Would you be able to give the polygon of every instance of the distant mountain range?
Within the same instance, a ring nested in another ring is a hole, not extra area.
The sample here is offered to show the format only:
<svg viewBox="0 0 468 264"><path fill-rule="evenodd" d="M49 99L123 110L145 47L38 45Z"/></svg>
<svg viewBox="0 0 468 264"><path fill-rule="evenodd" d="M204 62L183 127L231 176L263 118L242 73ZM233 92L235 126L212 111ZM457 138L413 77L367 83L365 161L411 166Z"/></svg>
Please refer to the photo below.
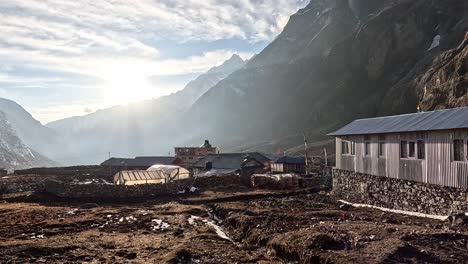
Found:
<svg viewBox="0 0 468 264"><path fill-rule="evenodd" d="M167 154L176 145L198 145L205 139L209 139L223 151L258 151L275 152L279 149L299 153L303 133L309 134L309 141L327 142L326 134L357 118L414 112L419 103L425 111L468 105L468 0L440 1L422 0L314 0L293 15L281 34L260 53L246 63L236 56L192 81L181 91L158 99L102 110L84 117L75 117L51 123L37 131L59 136L62 148L55 147L50 150L31 139L30 143L38 147L38 151L52 153L51 157L65 164L99 163L106 158L109 152L114 156L155 155Z"/></svg>
<svg viewBox="0 0 468 264"><path fill-rule="evenodd" d="M62 154L59 161L65 164L79 164L98 163L108 156L108 151L114 156L124 156L166 154L174 149L169 135L174 131L164 129L174 126L175 120L189 109L204 93L235 71L243 67L245 63L238 55L234 55L221 65L211 69L187 84L185 88L175 93L162 97L125 106L118 106L98 111L89 115L80 117L74 117L50 123L45 126L55 131L66 139L68 152ZM177 129L184 130L183 124L178 125Z"/></svg>
<svg viewBox="0 0 468 264"><path fill-rule="evenodd" d="M53 166L57 164L30 148L25 145L18 135L4 112L0 110L0 168L7 169L20 169L34 167ZM4 100L0 100L1 104L5 103ZM12 104L11 106L16 106Z"/></svg>

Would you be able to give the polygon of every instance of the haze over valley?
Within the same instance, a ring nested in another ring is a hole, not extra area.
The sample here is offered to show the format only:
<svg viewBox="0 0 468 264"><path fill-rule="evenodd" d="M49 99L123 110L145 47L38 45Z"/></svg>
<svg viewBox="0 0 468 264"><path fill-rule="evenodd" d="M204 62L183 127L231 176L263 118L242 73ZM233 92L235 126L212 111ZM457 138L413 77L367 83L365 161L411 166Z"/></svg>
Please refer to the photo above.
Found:
<svg viewBox="0 0 468 264"><path fill-rule="evenodd" d="M90 85L88 77L76 81L76 65L49 61L41 65L40 59L26 61L25 54L54 52L54 58L73 58L66 49L60 52L22 45L18 36L14 45L2 47L6 61L0 84L6 98L20 98L45 120L51 120L43 125L16 103L6 100L1 100L0 109L22 145L61 165L98 164L110 155L120 157L173 154L173 146L199 145L207 138L225 152L255 151L297 153L303 139L301 134L308 133L311 142L329 142L327 134L357 118L414 112L418 103L425 110L448 108L468 105L466 77L468 44L468 9L466 1L382 0L369 2L356 0L315 0L308 3L297 1L278 1L279 8L263 10L264 6L219 5L226 10L248 8L250 15L271 24L269 31L263 27L251 28L240 22L240 18L226 16L225 25L247 30L242 33L231 31L205 36L198 30L184 39L184 32L166 32L154 29L156 33L179 38L177 47L169 48L174 41L160 40L143 47L144 40L141 34L130 34L123 52L145 58L145 63L123 59L125 68L115 61L105 66L116 79L105 82L104 97L113 102L106 105L81 104L81 112L68 112L67 118L56 118L56 114L46 117L36 111L39 104L48 104L46 98L72 105L77 99L95 98L91 89L79 88ZM38 15L38 22L55 25L46 14L51 11L35 5L25 7L19 1L15 7L2 5L2 13L8 15L9 30L21 36L14 18L23 11ZM113 11L131 25L149 31L119 8ZM98 70L84 64L79 74L85 76L108 76ZM26 86L34 94L42 89L44 97L30 104L31 95L20 97ZM75 28L91 26L73 20L72 15L59 17ZM101 49L94 43L81 51L89 56ZM107 34L122 33L123 24L115 24ZM52 33L43 27L44 35L37 36L49 41ZM158 44L164 45L159 54L150 62L151 54L156 52ZM8 47L22 56L15 58L5 53ZM93 42L86 36L78 35L70 39ZM88 16L96 13L94 7L84 6ZM139 8L134 10L142 15L150 15ZM185 55L173 55L176 48ZM73 81L74 89L65 87ZM41 82L37 82L38 75L43 74ZM137 78L134 72L145 73ZM61 65L68 73L58 70ZM173 89L164 90L165 84ZM162 59L170 54L173 58ZM61 114L60 107L54 110Z"/></svg>

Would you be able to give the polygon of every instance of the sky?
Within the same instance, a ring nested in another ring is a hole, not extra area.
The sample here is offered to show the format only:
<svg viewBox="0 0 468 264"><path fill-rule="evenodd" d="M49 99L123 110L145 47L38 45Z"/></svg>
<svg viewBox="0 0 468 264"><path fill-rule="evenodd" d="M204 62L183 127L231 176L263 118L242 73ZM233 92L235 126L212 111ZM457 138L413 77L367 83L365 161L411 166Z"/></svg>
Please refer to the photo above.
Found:
<svg viewBox="0 0 468 264"><path fill-rule="evenodd" d="M307 4L308 0L93 0L0 0L0 97L11 99L19 103L37 119L44 123L72 116L83 115L110 106L158 97L182 89L186 83L212 67L220 64L235 53L246 59L259 52L281 32L291 15Z"/></svg>

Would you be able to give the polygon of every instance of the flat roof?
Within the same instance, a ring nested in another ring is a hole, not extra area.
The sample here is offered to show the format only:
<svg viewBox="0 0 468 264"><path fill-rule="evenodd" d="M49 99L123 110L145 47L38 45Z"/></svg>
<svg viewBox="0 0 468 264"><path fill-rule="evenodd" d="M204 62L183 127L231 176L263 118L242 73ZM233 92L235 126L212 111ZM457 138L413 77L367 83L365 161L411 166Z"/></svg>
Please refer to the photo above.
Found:
<svg viewBox="0 0 468 264"><path fill-rule="evenodd" d="M430 131L437 130L460 129L468 128L468 107L459 107L461 108L456 108L440 110L428 112L416 113L383 117L362 119L356 120L336 131L327 135L334 136L358 135L369 134L377 134L392 133L407 132Z"/></svg>

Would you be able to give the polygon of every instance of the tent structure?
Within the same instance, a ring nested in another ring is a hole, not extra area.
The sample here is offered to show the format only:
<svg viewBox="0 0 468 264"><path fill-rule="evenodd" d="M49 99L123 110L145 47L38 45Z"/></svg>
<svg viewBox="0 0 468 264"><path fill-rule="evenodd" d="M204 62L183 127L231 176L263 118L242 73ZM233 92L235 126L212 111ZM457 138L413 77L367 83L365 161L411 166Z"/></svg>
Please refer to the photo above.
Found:
<svg viewBox="0 0 468 264"><path fill-rule="evenodd" d="M147 169L147 171L152 172L157 171L155 172L159 172L163 174L167 180L167 182L170 182L174 180L185 179L190 177L190 172L186 169L182 167L173 165L154 165Z"/></svg>
<svg viewBox="0 0 468 264"><path fill-rule="evenodd" d="M131 171L122 171L115 174L114 179L114 184L119 185L129 185L150 184L155 184L166 183L166 179L164 174L159 171L138 171L135 170Z"/></svg>
<svg viewBox="0 0 468 264"><path fill-rule="evenodd" d="M149 169L145 170L140 170L122 171L115 174L114 179L114 184L119 185L127 185L150 184L163 184L171 182L175 180L190 178L190 172L182 167L169 165L152 165Z"/></svg>

